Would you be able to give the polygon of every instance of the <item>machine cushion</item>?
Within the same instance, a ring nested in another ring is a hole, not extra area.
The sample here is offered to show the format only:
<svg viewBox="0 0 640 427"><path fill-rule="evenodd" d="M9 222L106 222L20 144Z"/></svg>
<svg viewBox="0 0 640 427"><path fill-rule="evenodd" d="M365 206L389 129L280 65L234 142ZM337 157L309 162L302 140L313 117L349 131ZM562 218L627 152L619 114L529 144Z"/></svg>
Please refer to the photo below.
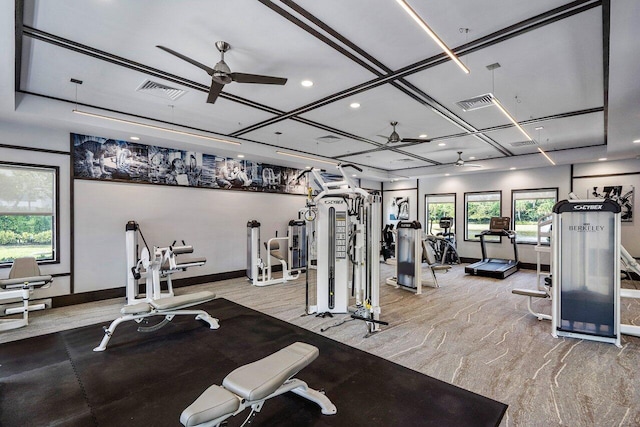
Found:
<svg viewBox="0 0 640 427"><path fill-rule="evenodd" d="M532 297L540 298L544 298L549 297L547 293L543 291L530 289L513 289L512 292L514 294Z"/></svg>
<svg viewBox="0 0 640 427"><path fill-rule="evenodd" d="M216 296L215 293L208 291L201 291L195 293L178 296L157 299L150 302L153 307L160 311L172 309L177 309L192 306L213 300Z"/></svg>
<svg viewBox="0 0 640 427"><path fill-rule="evenodd" d="M126 315L127 314L134 314L147 313L151 311L151 306L146 302L142 302L137 304L131 305L127 305L125 306L120 310L122 314Z"/></svg>
<svg viewBox="0 0 640 427"><path fill-rule="evenodd" d="M319 356L319 349L303 342L296 342L260 360L240 367L228 374L223 381L223 386L227 389L249 401L264 399L275 391L286 381Z"/></svg>
<svg viewBox="0 0 640 427"><path fill-rule="evenodd" d="M193 266L198 265L202 265L206 262L206 258L202 257L193 257L189 258L185 257L180 257L176 262L176 269L184 268ZM170 265L169 260L165 260L161 266L161 270L166 271L170 270Z"/></svg>
<svg viewBox="0 0 640 427"><path fill-rule="evenodd" d="M187 427L194 426L209 421L213 420L227 414L235 412L239 408L240 402L239 398L232 393L217 385L212 385L207 389L189 406L181 413L180 422Z"/></svg>
<svg viewBox="0 0 640 427"><path fill-rule="evenodd" d="M32 277L41 275L37 261L34 257L23 257L14 259L9 275L10 279L26 277Z"/></svg>
<svg viewBox="0 0 640 427"><path fill-rule="evenodd" d="M27 283L27 286L39 287L43 286L52 281L52 276L49 275L45 276L36 276L13 278L0 280L0 287L4 288L11 287L20 287Z"/></svg>

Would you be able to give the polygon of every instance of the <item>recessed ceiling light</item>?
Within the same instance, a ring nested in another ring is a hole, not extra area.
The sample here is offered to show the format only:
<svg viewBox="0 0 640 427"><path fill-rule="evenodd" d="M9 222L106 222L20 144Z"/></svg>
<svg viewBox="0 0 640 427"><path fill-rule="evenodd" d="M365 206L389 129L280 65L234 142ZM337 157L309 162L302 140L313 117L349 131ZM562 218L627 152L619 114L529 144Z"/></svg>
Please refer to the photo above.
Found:
<svg viewBox="0 0 640 427"><path fill-rule="evenodd" d="M545 129L544 128L543 126L540 126L533 128L538 131L541 130Z"/></svg>
<svg viewBox="0 0 640 427"><path fill-rule="evenodd" d="M598 161L605 161L608 159L605 157L601 157L603 158L599 158Z"/></svg>
<svg viewBox="0 0 640 427"><path fill-rule="evenodd" d="M510 167L509 170L516 170L516 167Z"/></svg>
<svg viewBox="0 0 640 427"><path fill-rule="evenodd" d="M428 135L426 134L423 134L419 135L419 138L427 138Z"/></svg>
<svg viewBox="0 0 640 427"><path fill-rule="evenodd" d="M239 158L243 158L246 157L242 154L238 154L237 157Z"/></svg>
<svg viewBox="0 0 640 427"><path fill-rule="evenodd" d="M472 160L477 158L474 156L470 156L469 159Z"/></svg>
<svg viewBox="0 0 640 427"><path fill-rule="evenodd" d="M350 104L350 107L354 109L356 109L360 107L360 104L356 102L354 102Z"/></svg>
<svg viewBox="0 0 640 427"><path fill-rule="evenodd" d="M357 175L356 174L352 174L352 177L357 177Z"/></svg>
<svg viewBox="0 0 640 427"><path fill-rule="evenodd" d="M450 176L450 173L446 173L445 176Z"/></svg>
<svg viewBox="0 0 640 427"><path fill-rule="evenodd" d="M303 87L309 87L313 86L314 83L310 80L304 80L300 82Z"/></svg>
<svg viewBox="0 0 640 427"><path fill-rule="evenodd" d="M309 166L306 166L305 169L310 169L313 167Z"/></svg>
<svg viewBox="0 0 640 427"><path fill-rule="evenodd" d="M131 140L136 141L140 140L140 138L135 136L131 136L130 138Z"/></svg>
<svg viewBox="0 0 640 427"><path fill-rule="evenodd" d="M640 139L635 139L637 140L633 140L633 143L640 143Z"/></svg>
<svg viewBox="0 0 640 427"><path fill-rule="evenodd" d="M437 145L440 146L443 147L441 146L446 146L446 143L442 142Z"/></svg>

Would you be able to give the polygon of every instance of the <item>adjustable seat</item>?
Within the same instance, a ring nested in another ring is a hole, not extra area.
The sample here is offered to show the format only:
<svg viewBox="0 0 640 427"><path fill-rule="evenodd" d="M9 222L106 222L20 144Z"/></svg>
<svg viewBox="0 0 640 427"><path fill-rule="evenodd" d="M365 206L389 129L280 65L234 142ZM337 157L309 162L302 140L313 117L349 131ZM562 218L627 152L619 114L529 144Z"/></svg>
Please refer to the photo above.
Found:
<svg viewBox="0 0 640 427"><path fill-rule="evenodd" d="M0 280L0 301L11 302L20 298L22 305L5 309L3 314L22 314L22 319L0 319L0 331L5 330L13 329L28 325L28 312L43 309L45 308L45 304L29 304L30 296L34 289L44 288L49 287L53 279L51 275L41 275L37 260L33 257L15 258L7 279Z"/></svg>
<svg viewBox="0 0 640 427"><path fill-rule="evenodd" d="M181 413L180 422L186 427L208 427L219 426L224 420L241 412L251 406L251 416L260 411L266 400L290 391L319 405L323 414L328 415L334 414L338 411L335 406L323 393L309 388L305 382L292 377L318 357L319 353L318 348L302 342L296 342L262 359L235 369L224 378L222 386L213 385L208 388L189 406Z"/></svg>

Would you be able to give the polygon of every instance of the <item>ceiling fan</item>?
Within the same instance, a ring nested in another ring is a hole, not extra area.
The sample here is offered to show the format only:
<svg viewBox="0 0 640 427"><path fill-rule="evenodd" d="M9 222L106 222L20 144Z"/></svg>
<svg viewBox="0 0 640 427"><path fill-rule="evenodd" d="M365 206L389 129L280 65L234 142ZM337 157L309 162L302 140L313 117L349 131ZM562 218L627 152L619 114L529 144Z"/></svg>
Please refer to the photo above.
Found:
<svg viewBox="0 0 640 427"><path fill-rule="evenodd" d="M396 126L399 125L397 121L390 122L393 129L391 134L389 136L377 135L387 139L387 143L392 143L403 142L407 143L420 142L431 142L427 139L415 138L400 138L400 137L396 130Z"/></svg>
<svg viewBox="0 0 640 427"><path fill-rule="evenodd" d="M459 167L474 167L478 168L483 166L477 164L467 163L463 160L461 156L463 152L462 151L458 151L458 159L455 161L454 166Z"/></svg>
<svg viewBox="0 0 640 427"><path fill-rule="evenodd" d="M214 44L221 54L221 60L212 68L166 47L158 45L157 47L171 54L204 70L212 77L212 81L207 99L207 103L214 103L225 85L232 82L243 83L272 84L270 85L283 85L287 82L287 78L232 72L224 60L224 54L232 47L226 42L222 41L218 41Z"/></svg>

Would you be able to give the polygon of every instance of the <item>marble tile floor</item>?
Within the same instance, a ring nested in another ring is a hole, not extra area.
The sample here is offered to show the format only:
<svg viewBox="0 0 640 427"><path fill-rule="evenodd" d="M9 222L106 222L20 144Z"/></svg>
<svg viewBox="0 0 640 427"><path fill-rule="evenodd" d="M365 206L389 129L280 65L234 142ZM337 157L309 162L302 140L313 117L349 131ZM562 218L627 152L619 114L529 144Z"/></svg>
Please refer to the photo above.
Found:
<svg viewBox="0 0 640 427"><path fill-rule="evenodd" d="M381 263L381 319L391 323L378 333L366 338L366 325L359 321L350 321L322 332L320 330L348 318L345 314L326 319L305 314L305 275L296 281L264 287L252 287L246 279L241 278L177 289L177 295L206 289L222 297L384 358L436 378L508 404L508 410L500 426L640 426L640 337L622 336L622 349L610 344L567 338L552 338L550 321L539 321L526 310L526 297L511 294L513 288L535 288L535 272L524 270L502 280L465 275L463 266L455 266L450 272L438 275L440 288L425 287L422 296L384 284L384 279L394 275L394 267ZM106 325L117 316L124 301L120 298L31 313L29 327L0 333L0 343L97 323ZM640 324L640 301L624 299L621 309L623 323ZM550 313L550 300L539 300L534 306L541 312ZM315 298L314 271L309 278L311 299ZM96 328L96 345L102 337L102 328ZM624 286L637 287L637 283L625 282Z"/></svg>

